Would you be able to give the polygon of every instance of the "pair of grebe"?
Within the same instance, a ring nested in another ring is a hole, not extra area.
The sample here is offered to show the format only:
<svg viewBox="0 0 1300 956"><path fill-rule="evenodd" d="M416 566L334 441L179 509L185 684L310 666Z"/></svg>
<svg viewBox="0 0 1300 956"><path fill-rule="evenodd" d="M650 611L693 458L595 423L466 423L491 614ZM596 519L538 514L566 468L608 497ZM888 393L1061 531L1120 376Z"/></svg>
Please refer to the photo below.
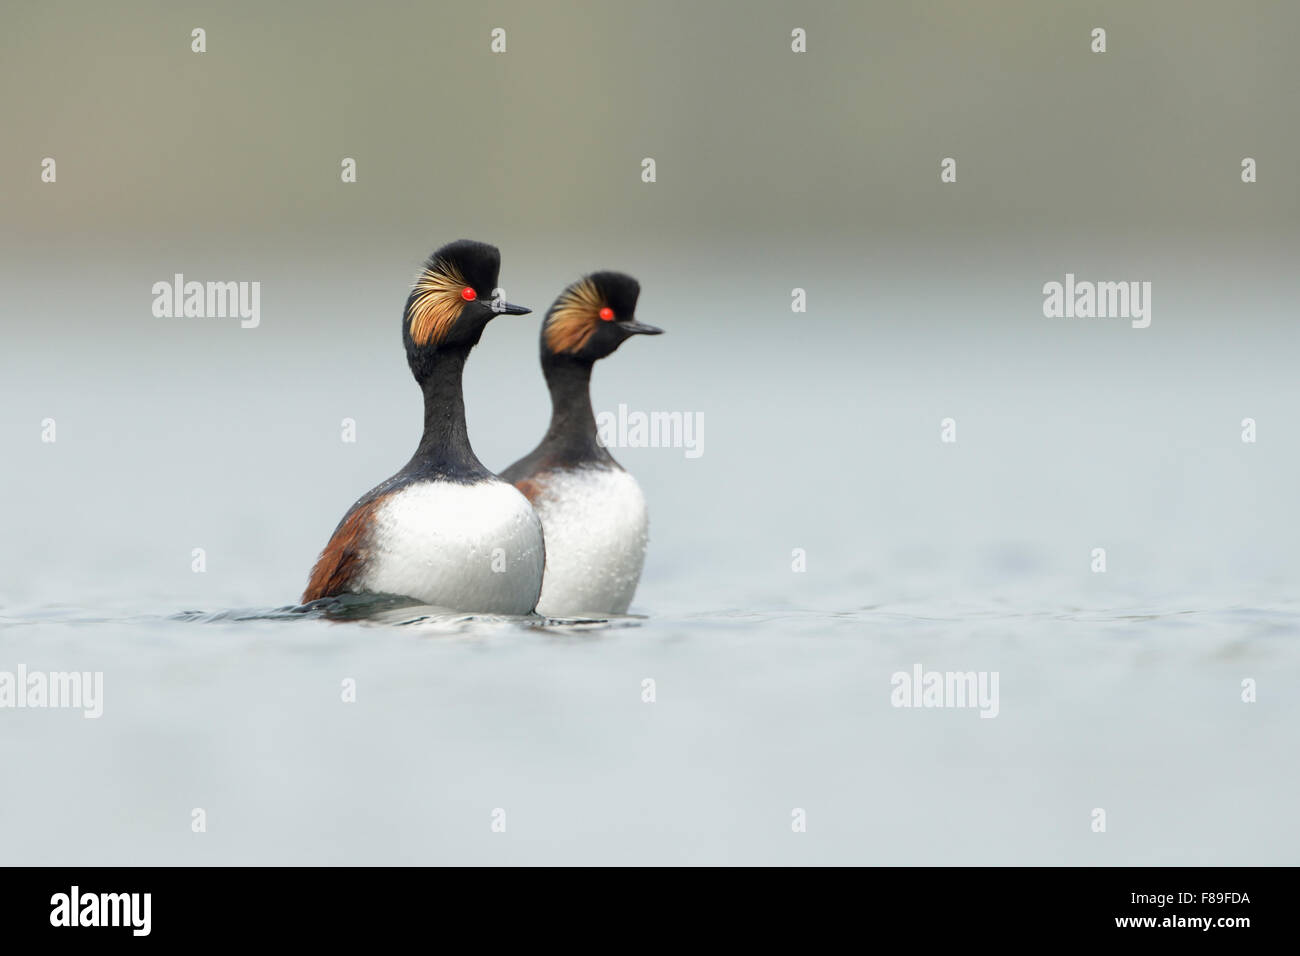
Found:
<svg viewBox="0 0 1300 956"><path fill-rule="evenodd" d="M468 442L462 386L464 364L490 320L500 314L523 315L532 310L494 300L500 264L499 250L485 243L463 240L440 247L429 257L406 302L401 329L409 366L424 395L424 432L413 457L400 471L361 497L343 517L312 570L302 603L349 593L400 595L456 611L557 616L626 613L644 565L648 524L646 504L638 484L599 443L589 386L593 363L613 353L630 336L662 332L635 319L640 284L618 272L595 272L568 286L549 309L540 329L541 366L552 400L552 422L538 447L497 476L479 461Z"/></svg>

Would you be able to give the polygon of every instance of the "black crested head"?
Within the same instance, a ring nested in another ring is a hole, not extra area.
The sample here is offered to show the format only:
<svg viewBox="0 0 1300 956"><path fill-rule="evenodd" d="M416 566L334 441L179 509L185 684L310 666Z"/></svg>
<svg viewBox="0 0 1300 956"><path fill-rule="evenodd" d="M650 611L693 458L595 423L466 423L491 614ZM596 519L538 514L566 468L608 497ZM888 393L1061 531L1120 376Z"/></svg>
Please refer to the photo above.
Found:
<svg viewBox="0 0 1300 956"><path fill-rule="evenodd" d="M500 253L496 246L471 240L458 240L440 247L428 257L408 297L403 316L403 339L410 366L418 379L427 369L435 352L457 348L467 350L477 344L487 323L498 314L528 314L529 309L493 301L499 275Z"/></svg>
<svg viewBox="0 0 1300 956"><path fill-rule="evenodd" d="M611 354L628 338L637 334L660 334L663 330L638 322L635 316L640 287L636 279L623 273L603 271L589 274L566 288L549 309L541 331L541 350L544 359L568 358L583 362L592 362Z"/></svg>
<svg viewBox="0 0 1300 956"><path fill-rule="evenodd" d="M490 299L492 291L497 287L501 259L499 248L490 244L473 240L461 239L446 244L433 252L426 261L425 269L436 268L439 263L445 263L457 270L478 293L481 298Z"/></svg>

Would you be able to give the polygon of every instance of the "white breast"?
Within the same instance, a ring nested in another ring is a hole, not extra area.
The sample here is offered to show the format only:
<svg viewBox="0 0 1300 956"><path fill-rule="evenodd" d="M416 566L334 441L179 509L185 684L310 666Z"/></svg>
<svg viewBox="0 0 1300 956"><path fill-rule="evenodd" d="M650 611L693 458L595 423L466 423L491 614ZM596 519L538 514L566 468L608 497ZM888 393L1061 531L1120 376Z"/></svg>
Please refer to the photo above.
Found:
<svg viewBox="0 0 1300 956"><path fill-rule="evenodd" d="M544 549L540 523L529 503L514 487L497 479L467 485L441 481L416 482L386 497L377 509L370 537L371 557L359 583L362 590L408 596L444 608L485 613L526 614L533 610L541 588Z"/></svg>
<svg viewBox="0 0 1300 956"><path fill-rule="evenodd" d="M648 537L648 515L644 497L635 479L624 470L587 467L552 471L538 480L542 490L532 502L542 522L546 544L546 571L537 612L549 616L570 616L580 614L626 613L641 575Z"/></svg>

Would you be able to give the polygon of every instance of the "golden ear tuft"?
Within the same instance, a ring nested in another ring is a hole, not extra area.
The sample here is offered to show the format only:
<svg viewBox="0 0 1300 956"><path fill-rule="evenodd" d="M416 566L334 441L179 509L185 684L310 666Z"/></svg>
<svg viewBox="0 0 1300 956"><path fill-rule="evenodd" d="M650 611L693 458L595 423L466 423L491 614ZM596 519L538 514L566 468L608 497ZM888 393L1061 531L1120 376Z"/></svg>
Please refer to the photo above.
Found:
<svg viewBox="0 0 1300 956"><path fill-rule="evenodd" d="M594 283L589 279L583 279L565 291L552 311L546 327L545 339L548 348L554 353L575 353L584 348L598 327L599 311L605 303Z"/></svg>
<svg viewBox="0 0 1300 956"><path fill-rule="evenodd" d="M449 262L438 260L432 268L426 268L416 283L408 310L409 331L413 342L418 346L435 345L443 340L461 313L466 303L461 294L467 284L459 269Z"/></svg>

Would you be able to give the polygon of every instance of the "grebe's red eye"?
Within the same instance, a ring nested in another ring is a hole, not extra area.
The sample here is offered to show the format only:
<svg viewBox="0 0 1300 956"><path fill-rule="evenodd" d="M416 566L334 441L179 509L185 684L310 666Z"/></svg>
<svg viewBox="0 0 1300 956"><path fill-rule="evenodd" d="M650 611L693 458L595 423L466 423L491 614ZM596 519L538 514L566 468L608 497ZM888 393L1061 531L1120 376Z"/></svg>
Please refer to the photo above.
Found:
<svg viewBox="0 0 1300 956"><path fill-rule="evenodd" d="M474 301L477 297L477 293L472 287L466 286L461 292L461 297L466 301Z"/></svg>
<svg viewBox="0 0 1300 956"><path fill-rule="evenodd" d="M605 321L610 321L614 319L614 312L611 307L606 306L601 309L599 313L600 318Z"/></svg>

